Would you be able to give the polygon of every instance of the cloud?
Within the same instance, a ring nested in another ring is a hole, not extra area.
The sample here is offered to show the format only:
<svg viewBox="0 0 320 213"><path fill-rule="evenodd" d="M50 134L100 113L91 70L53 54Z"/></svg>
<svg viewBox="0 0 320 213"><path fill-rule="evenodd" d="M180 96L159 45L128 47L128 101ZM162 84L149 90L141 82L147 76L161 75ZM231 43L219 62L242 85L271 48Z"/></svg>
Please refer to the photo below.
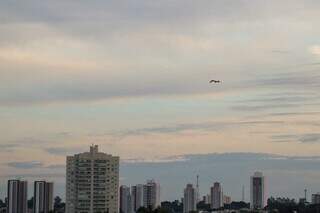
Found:
<svg viewBox="0 0 320 213"><path fill-rule="evenodd" d="M22 161L20 162L9 162L6 164L9 168L10 167L18 169L39 169L43 170L50 169L48 170L55 169L64 169L65 167L65 165L63 164L57 164L45 165L44 163L37 161Z"/></svg>
<svg viewBox="0 0 320 213"><path fill-rule="evenodd" d="M50 154L62 156L72 155L72 154L80 152L84 152L85 150L84 148L78 147L69 147L71 148L65 147L50 147L48 148L44 148L44 150Z"/></svg>
<svg viewBox="0 0 320 213"><path fill-rule="evenodd" d="M290 134L274 135L271 137L273 142L293 142L310 143L319 143L320 141L320 133L306 133L302 134Z"/></svg>
<svg viewBox="0 0 320 213"><path fill-rule="evenodd" d="M265 104L263 105L243 105L235 106L231 107L231 109L239 111L249 111L247 112L254 111L273 110L281 109L292 108L296 107L296 105L294 104Z"/></svg>
<svg viewBox="0 0 320 213"><path fill-rule="evenodd" d="M215 122L193 123L189 123L179 124L171 126L154 127L146 128L136 129L117 131L107 133L99 134L90 134L90 136L97 137L110 135L108 136L122 137L152 134L177 134L189 131L199 131L208 132L224 130L224 129L242 126L268 125L283 124L283 121L275 120L249 120L247 121L225 121Z"/></svg>
<svg viewBox="0 0 320 213"><path fill-rule="evenodd" d="M47 169L65 169L66 167L66 165L62 164L54 164L52 165L46 166Z"/></svg>
<svg viewBox="0 0 320 213"><path fill-rule="evenodd" d="M302 116L315 115L319 115L320 113L320 112L316 111L312 112L288 112L272 113L266 114L266 116L281 116L279 117L284 116Z"/></svg>
<svg viewBox="0 0 320 213"><path fill-rule="evenodd" d="M125 163L134 163L132 164L139 163L162 163L179 162L184 162L189 160L184 156L170 156L172 157L161 158L145 159L141 158L127 159L123 159L122 162Z"/></svg>
<svg viewBox="0 0 320 213"><path fill-rule="evenodd" d="M311 46L309 49L310 53L317 56L320 56L320 45L313 45L315 46Z"/></svg>
<svg viewBox="0 0 320 213"><path fill-rule="evenodd" d="M290 51L286 50L281 50L275 49L271 51L272 53L279 54L287 54L292 53Z"/></svg>
<svg viewBox="0 0 320 213"><path fill-rule="evenodd" d="M43 167L43 163L36 161L29 161L25 162L11 162L7 163L7 166L19 169L30 169L41 168Z"/></svg>
<svg viewBox="0 0 320 213"><path fill-rule="evenodd" d="M107 3L99 1L81 1L76 5L69 1L51 3L32 1L16 5L0 2L1 25L0 32L1 79L0 86L6 89L0 95L0 106L11 106L54 103L62 103L78 101L85 102L118 98L170 95L186 95L235 91L242 89L253 89L270 86L270 82L256 82L256 76L251 77L252 84L248 85L246 81L255 69L260 74L270 72L270 76L276 73L278 65L276 57L265 58L263 50L272 48L273 52L278 53L286 51L288 46L296 45L295 39L282 46L280 35L272 36L276 30L287 42L287 34L295 35L287 29L310 35L315 35L316 28L311 30L307 26L314 26L318 17L314 11L318 5L313 2L303 3L304 12L294 10L303 4L298 1L290 2L290 7L287 0L281 3L274 1L267 7L262 2L234 1L213 1L193 2L165 1L154 4L144 0L134 4L129 0L125 5L113 0ZM205 83L212 74L225 79L224 84L213 89ZM306 23L299 25L291 19L302 14ZM290 87L278 79L270 79L271 83L277 81L277 86ZM282 28L288 24L295 23L294 27L289 27L282 32L278 32L276 27ZM291 59L281 62L286 65L292 63ZM300 86L310 86L308 81ZM245 50L249 54L242 54ZM309 31L302 30L307 27Z"/></svg>
<svg viewBox="0 0 320 213"><path fill-rule="evenodd" d="M14 151L15 148L19 147L19 145L14 143L10 143L8 144L0 144L0 152L10 152Z"/></svg>
<svg viewBox="0 0 320 213"><path fill-rule="evenodd" d="M299 140L303 143L319 143L320 141L320 133L312 133L308 134L305 134L301 136Z"/></svg>

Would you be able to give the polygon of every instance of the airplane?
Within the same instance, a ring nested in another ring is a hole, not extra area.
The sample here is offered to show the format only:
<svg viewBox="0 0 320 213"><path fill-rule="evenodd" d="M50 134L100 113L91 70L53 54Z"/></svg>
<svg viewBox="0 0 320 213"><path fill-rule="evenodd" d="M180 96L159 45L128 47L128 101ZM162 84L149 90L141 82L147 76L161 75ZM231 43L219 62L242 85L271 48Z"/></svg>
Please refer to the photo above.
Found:
<svg viewBox="0 0 320 213"><path fill-rule="evenodd" d="M209 83L221 83L221 81L219 80L210 80Z"/></svg>

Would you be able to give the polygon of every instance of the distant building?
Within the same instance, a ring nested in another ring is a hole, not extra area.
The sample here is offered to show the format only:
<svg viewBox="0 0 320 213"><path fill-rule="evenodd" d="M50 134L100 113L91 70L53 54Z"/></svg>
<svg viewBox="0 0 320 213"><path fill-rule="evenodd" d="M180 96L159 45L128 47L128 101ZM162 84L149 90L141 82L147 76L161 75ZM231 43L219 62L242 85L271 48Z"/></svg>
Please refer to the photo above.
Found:
<svg viewBox="0 0 320 213"><path fill-rule="evenodd" d="M33 213L48 213L53 211L53 184L52 182L40 181L35 181L34 184L34 192Z"/></svg>
<svg viewBox="0 0 320 213"><path fill-rule="evenodd" d="M132 206L131 199L130 187L128 187L124 185L120 186L120 213L132 213L131 206Z"/></svg>
<svg viewBox="0 0 320 213"><path fill-rule="evenodd" d="M131 195L132 209L135 213L139 208L144 206L143 197L143 188L144 190L143 184L137 184L139 185L132 186L131 189Z"/></svg>
<svg viewBox="0 0 320 213"><path fill-rule="evenodd" d="M203 195L203 200L205 204L211 204L211 196L212 195L208 194L204 196Z"/></svg>
<svg viewBox="0 0 320 213"><path fill-rule="evenodd" d="M315 194L312 194L312 204L320 204L320 193L319 192Z"/></svg>
<svg viewBox="0 0 320 213"><path fill-rule="evenodd" d="M266 205L265 185L265 178L262 173L263 172L255 172L253 176L251 176L250 181L250 195L251 201L250 205L251 209L261 209L265 207Z"/></svg>
<svg viewBox="0 0 320 213"><path fill-rule="evenodd" d="M223 192L221 184L219 182L215 182L213 186L212 188L211 186L211 208L214 209L218 209L222 207L223 205Z"/></svg>
<svg viewBox="0 0 320 213"><path fill-rule="evenodd" d="M143 199L144 207L148 208L155 209L160 206L160 185L153 180L149 180L148 179L147 184L143 185Z"/></svg>
<svg viewBox="0 0 320 213"><path fill-rule="evenodd" d="M231 204L232 201L230 196L228 196L224 195L223 198L223 203L226 204Z"/></svg>
<svg viewBox="0 0 320 213"><path fill-rule="evenodd" d="M188 213L192 211L196 211L197 207L196 208L197 200L197 189L194 188L192 184L187 184L186 188L184 189L183 206L183 211L184 213Z"/></svg>
<svg viewBox="0 0 320 213"><path fill-rule="evenodd" d="M27 181L13 180L8 180L7 191L7 213L27 213L27 188Z"/></svg>
<svg viewBox="0 0 320 213"><path fill-rule="evenodd" d="M112 156L98 151L98 145L94 145L90 147L90 152L86 152L67 157L66 178L66 213L77 213L81 212L92 213L99 212L118 213L119 211L118 197L119 183L119 157Z"/></svg>

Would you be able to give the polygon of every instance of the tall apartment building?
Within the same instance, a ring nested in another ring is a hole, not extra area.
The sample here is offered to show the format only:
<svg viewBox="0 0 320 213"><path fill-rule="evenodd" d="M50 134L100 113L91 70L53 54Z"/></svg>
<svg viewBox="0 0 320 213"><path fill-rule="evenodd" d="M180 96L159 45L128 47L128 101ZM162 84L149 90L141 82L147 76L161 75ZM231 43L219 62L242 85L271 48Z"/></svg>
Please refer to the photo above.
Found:
<svg viewBox="0 0 320 213"><path fill-rule="evenodd" d="M92 145L89 152L80 153L73 156L68 156L66 162L67 166L66 171L66 213L106 213L118 213L119 209L118 200L119 178L119 157L112 156L98 151L98 145Z"/></svg>
<svg viewBox="0 0 320 213"><path fill-rule="evenodd" d="M144 207L148 208L155 209L159 206L160 206L160 185L153 180L148 180L146 184L144 185L143 186L143 199Z"/></svg>
<svg viewBox="0 0 320 213"><path fill-rule="evenodd" d="M144 190L143 184L137 184L139 185L132 186L131 189L131 195L132 209L135 213L139 208L144 206L143 197L143 188Z"/></svg>
<svg viewBox="0 0 320 213"><path fill-rule="evenodd" d="M261 209L265 207L266 205L265 185L265 178L262 173L263 172L255 172L253 176L251 176L250 181L250 195L251 201L250 205L251 209Z"/></svg>
<svg viewBox="0 0 320 213"><path fill-rule="evenodd" d="M214 209L218 209L222 207L223 207L223 192L221 184L219 182L215 182L213 186L210 191L211 191L211 208Z"/></svg>
<svg viewBox="0 0 320 213"><path fill-rule="evenodd" d="M184 213L188 213L192 211L196 211L197 207L196 208L197 200L197 189L194 188L192 184L187 184L186 188L184 190L183 207L183 211Z"/></svg>
<svg viewBox="0 0 320 213"><path fill-rule="evenodd" d="M121 186L120 187L120 213L132 213L132 205L131 198L130 187L123 185Z"/></svg>
<svg viewBox="0 0 320 213"><path fill-rule="evenodd" d="M7 191L7 213L27 213L27 188L27 181L13 180L8 180Z"/></svg>
<svg viewBox="0 0 320 213"><path fill-rule="evenodd" d="M34 196L33 209L33 213L49 213L53 211L53 184L52 182L40 181L35 181L34 184Z"/></svg>

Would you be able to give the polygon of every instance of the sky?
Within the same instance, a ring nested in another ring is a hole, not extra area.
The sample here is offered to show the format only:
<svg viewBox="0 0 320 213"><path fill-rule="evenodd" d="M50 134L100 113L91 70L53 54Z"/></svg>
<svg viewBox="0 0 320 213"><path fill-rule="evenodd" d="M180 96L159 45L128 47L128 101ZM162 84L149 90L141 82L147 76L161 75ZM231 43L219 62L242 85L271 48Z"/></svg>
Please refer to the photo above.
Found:
<svg viewBox="0 0 320 213"><path fill-rule="evenodd" d="M182 184L172 185L175 192L164 193L163 199L178 198L188 178L179 179L171 172L171 181L163 179L160 173L153 172L154 178L149 173L157 164L163 173L173 164L183 164L188 156L210 156L230 154L285 156L285 162L291 165L289 172L278 175L269 171L273 167L266 167L265 163L257 160L253 169L243 158L237 159L248 175L243 173L241 179L246 180L255 169L273 175L269 194L286 194L297 197L301 189L282 180L300 172L299 183L319 190L320 180L308 181L317 172L312 169L303 172L295 160L300 158L318 161L320 154L320 41L319 14L320 2L315 0L272 0L268 1L258 0L210 0L116 1L86 0L70 1L13 1L0 1L0 196L4 196L6 179L15 177L36 179L45 177L56 182L56 191L63 196L65 161L65 156L88 150L90 143L99 144L100 150L121 157L121 181L127 184L134 184L138 176L143 183L147 177L174 183L185 180ZM221 167L219 171L226 176L219 176L213 169L208 177L224 177L226 186L233 186L235 180L228 178L237 167L227 168ZM151 162L152 166L144 166L143 176L139 176L126 165L138 166L143 162ZM201 168L210 170L210 164L196 161ZM230 187L229 193L238 197L238 190ZM222 80L221 84L208 84L211 79ZM285 187L281 193L275 185L280 182ZM177 166L177 172L188 173ZM190 171L191 179L195 176L194 171ZM213 165L216 159L211 157Z"/></svg>

